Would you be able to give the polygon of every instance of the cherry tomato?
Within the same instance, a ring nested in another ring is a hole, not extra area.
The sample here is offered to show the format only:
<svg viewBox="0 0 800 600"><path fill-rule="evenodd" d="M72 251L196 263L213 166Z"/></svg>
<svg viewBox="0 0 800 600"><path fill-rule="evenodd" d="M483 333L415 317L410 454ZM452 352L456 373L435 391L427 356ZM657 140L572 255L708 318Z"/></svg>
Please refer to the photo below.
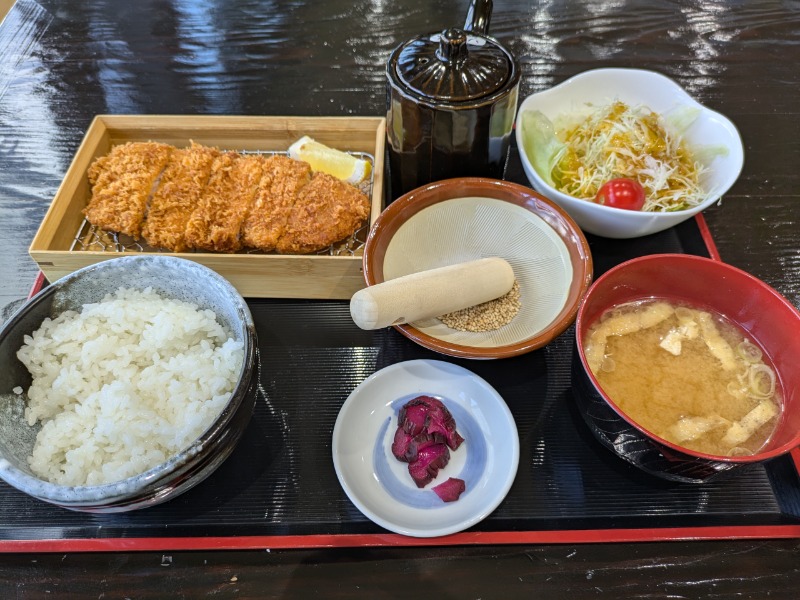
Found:
<svg viewBox="0 0 800 600"><path fill-rule="evenodd" d="M596 203L612 207L629 210L641 210L644 205L645 199L645 191L639 182L635 180L626 178L617 178L608 181L601 187L595 199Z"/></svg>

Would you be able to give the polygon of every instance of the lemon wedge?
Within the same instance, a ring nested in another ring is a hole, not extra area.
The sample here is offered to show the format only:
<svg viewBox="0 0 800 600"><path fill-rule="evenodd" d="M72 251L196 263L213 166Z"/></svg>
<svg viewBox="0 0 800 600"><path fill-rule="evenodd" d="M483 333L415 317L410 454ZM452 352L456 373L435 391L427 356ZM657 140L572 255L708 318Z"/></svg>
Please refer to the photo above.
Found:
<svg viewBox="0 0 800 600"><path fill-rule="evenodd" d="M360 159L345 152L329 147L314 140L308 136L304 136L290 146L288 152L291 158L309 163L312 170L326 173L351 184L358 184L368 179L371 173L371 164L366 160Z"/></svg>

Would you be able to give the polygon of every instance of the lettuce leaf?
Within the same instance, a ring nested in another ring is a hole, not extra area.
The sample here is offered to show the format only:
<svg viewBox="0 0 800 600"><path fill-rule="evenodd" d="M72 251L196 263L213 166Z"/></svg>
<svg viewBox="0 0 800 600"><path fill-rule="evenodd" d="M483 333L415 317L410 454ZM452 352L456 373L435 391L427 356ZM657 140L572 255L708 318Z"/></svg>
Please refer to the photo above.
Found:
<svg viewBox="0 0 800 600"><path fill-rule="evenodd" d="M706 144L691 147L692 156L701 164L707 167L712 163L715 158L728 156L729 152L729 148L727 146L720 144Z"/></svg>
<svg viewBox="0 0 800 600"><path fill-rule="evenodd" d="M693 106L682 105L678 105L662 115L663 122L667 130L678 136L683 137L692 124L698 119L702 111L701 109Z"/></svg>
<svg viewBox="0 0 800 600"><path fill-rule="evenodd" d="M702 109L696 107L683 105L678 105L662 116L666 128L673 134L682 138L702 113ZM729 147L721 144L704 144L696 145L692 144L690 149L695 160L701 164L707 166L711 164L715 158L727 156L729 152Z"/></svg>
<svg viewBox="0 0 800 600"><path fill-rule="evenodd" d="M531 163L533 167L545 182L552 186L555 185L552 176L553 169L566 145L557 138L553 123L539 110L522 112L521 118L523 149Z"/></svg>

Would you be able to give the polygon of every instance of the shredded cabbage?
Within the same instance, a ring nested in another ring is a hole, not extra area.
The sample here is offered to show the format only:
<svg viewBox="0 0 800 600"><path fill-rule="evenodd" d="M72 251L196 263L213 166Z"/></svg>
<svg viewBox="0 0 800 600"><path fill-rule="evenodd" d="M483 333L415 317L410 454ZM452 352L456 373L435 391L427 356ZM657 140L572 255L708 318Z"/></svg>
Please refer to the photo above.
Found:
<svg viewBox="0 0 800 600"><path fill-rule="evenodd" d="M662 212L682 210L698 205L707 199L712 190L703 190L699 180L706 168L694 153L687 148L682 136L700 114L700 109L680 106L663 117L643 106L631 107L620 101L615 101L600 108L592 107L588 115L580 115L570 123L557 127L540 111L526 111L522 116L522 125L526 134L523 139L524 149L536 170L548 184L569 195L593 201L603 183L612 179L624 177L638 180L645 190L646 199L643 211ZM725 147L705 147L699 150L708 163L716 156L728 152Z"/></svg>

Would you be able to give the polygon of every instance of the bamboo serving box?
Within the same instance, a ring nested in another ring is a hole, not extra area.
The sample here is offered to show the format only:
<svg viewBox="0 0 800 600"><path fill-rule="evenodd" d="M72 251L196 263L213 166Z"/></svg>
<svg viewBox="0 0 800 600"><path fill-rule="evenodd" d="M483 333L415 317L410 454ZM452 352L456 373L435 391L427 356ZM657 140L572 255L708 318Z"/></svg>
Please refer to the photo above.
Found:
<svg viewBox="0 0 800 600"><path fill-rule="evenodd" d="M296 117L131 115L99 115L94 118L29 248L29 252L49 281L53 281L82 267L112 258L139 253L146 250L124 247L93 249L76 243L86 225L82 211L92 195L86 171L96 158L107 154L113 146L131 141L159 141L179 147L188 146L191 141L222 149L249 152L285 152L294 141L305 135L334 148L368 156L373 166L370 196L371 208L369 223L362 231L363 238L382 210L384 170L385 119L381 117ZM256 253L227 254L203 252L168 253L198 262L216 271L229 280L244 297L281 298L347 299L365 285L362 266L362 246L358 243L339 254L287 255Z"/></svg>

